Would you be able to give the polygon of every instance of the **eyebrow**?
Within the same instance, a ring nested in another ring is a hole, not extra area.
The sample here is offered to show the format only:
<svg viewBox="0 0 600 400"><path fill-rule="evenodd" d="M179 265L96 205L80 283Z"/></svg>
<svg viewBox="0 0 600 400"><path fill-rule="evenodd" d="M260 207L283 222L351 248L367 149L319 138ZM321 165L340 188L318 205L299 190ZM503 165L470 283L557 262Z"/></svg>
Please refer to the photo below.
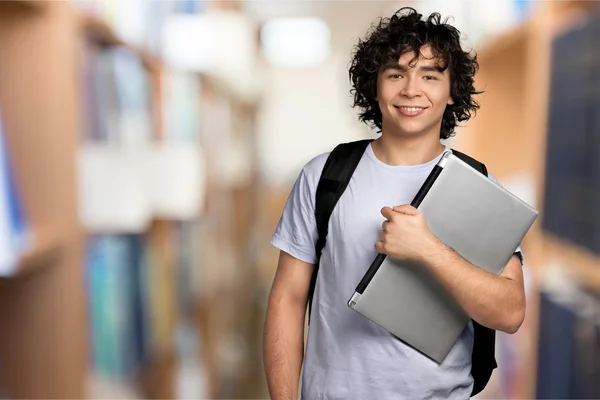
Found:
<svg viewBox="0 0 600 400"><path fill-rule="evenodd" d="M409 69L406 65L400 64L391 64L384 67L383 72L390 70L402 71L403 72L408 70ZM419 70L423 72L442 72L442 68L431 65L423 65L419 67Z"/></svg>

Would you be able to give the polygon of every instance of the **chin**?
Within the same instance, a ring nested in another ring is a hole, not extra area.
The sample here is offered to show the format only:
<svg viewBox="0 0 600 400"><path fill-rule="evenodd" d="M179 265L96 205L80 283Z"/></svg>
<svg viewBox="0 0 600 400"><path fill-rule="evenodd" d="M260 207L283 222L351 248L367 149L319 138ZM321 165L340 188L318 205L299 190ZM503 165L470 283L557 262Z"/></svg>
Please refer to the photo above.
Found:
<svg viewBox="0 0 600 400"><path fill-rule="evenodd" d="M430 121L426 121L419 119L409 119L396 116L393 116L383 123L384 127L387 127L387 131L391 133L391 135L396 137L411 138L425 136L436 130L436 124L431 124ZM439 136L439 127L437 133Z"/></svg>
<svg viewBox="0 0 600 400"><path fill-rule="evenodd" d="M395 132L395 136L396 135L404 137L416 137L421 136L426 134L428 130L422 127L408 126L396 126Z"/></svg>

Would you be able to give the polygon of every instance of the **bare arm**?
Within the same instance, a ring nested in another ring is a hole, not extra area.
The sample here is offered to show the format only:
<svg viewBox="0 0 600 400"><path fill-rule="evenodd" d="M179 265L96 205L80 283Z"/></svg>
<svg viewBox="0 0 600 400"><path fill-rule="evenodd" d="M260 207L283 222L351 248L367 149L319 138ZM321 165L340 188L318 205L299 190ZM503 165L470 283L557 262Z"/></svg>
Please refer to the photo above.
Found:
<svg viewBox="0 0 600 400"><path fill-rule="evenodd" d="M499 330L509 333L515 333L522 324L525 314L525 297L522 268L520 260L516 255L512 257L503 271L500 275L496 275L473 265L449 248L439 242L434 242L430 250L424 253L423 261L427 267L449 291L470 317L482 325L492 329Z"/></svg>
<svg viewBox="0 0 600 400"><path fill-rule="evenodd" d="M378 251L398 259L410 259L420 261L446 288L472 319L489 328L510 333L516 332L522 323L525 315L525 298L522 268L519 257L513 256L500 275L493 274L470 263L444 244L432 234L423 215L416 209L408 204L392 208L384 207L381 214L388 219L383 224L376 247Z"/></svg>
<svg viewBox="0 0 600 400"><path fill-rule="evenodd" d="M304 345L304 328L308 291L314 265L299 260L281 250L276 274L274 279L269 298L264 328L263 345L263 355L265 371L271 399L276 400L289 400L297 398L300 373L303 361Z"/></svg>

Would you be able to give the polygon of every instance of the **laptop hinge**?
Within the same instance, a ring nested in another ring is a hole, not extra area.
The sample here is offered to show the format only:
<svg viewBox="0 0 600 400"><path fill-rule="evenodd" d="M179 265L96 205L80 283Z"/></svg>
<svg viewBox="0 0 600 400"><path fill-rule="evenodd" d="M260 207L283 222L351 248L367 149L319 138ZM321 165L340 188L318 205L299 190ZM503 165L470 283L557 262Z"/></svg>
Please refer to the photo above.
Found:
<svg viewBox="0 0 600 400"><path fill-rule="evenodd" d="M357 292L354 293L354 294L348 302L348 306L353 309L354 309L355 306L360 299L361 298L361 294Z"/></svg>

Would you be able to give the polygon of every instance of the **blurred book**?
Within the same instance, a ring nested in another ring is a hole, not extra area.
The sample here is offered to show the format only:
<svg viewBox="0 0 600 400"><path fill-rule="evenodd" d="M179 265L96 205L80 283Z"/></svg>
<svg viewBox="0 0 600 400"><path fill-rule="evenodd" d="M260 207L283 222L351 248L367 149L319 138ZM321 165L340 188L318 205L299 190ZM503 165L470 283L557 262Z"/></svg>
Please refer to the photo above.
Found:
<svg viewBox="0 0 600 400"><path fill-rule="evenodd" d="M588 131L588 141L586 158L589 163L587 167L590 172L588 179L589 185L586 197L586 208L589 214L589 217L592 222L591 236L588 247L600 256L600 207L597 206L600 204L600 156L598 153L600 150L600 6L596 6L594 10L591 14L591 18L589 23L591 42L588 50L588 54L590 58L591 77L590 88L591 93L589 98L591 102L589 112L592 117L591 125Z"/></svg>
<svg viewBox="0 0 600 400"><path fill-rule="evenodd" d="M146 255L148 260L147 269L147 285L151 326L150 346L153 355L162 356L172 353L174 341L173 332L176 316L176 309L174 269L174 248L171 241L171 223L164 221L157 221L145 236L146 245Z"/></svg>
<svg viewBox="0 0 600 400"><path fill-rule="evenodd" d="M85 104L84 116L86 128L84 132L84 140L89 140L129 145L143 145L148 143L152 137L150 89L150 82L147 71L138 55L131 49L124 47L112 47L104 48L88 42L84 48L82 70Z"/></svg>
<svg viewBox="0 0 600 400"><path fill-rule="evenodd" d="M197 238L193 222L175 223L164 221L156 221L146 234L134 235L96 235L91 238L87 258L87 284L90 315L90 330L92 349L92 373L101 379L117 382L128 382L153 361L174 354L177 348L197 348L196 339L188 332L183 342L177 340L175 333L178 324L195 324L195 270L196 265L195 242Z"/></svg>
<svg viewBox="0 0 600 400"><path fill-rule="evenodd" d="M30 228L25 216L21 202L10 157L9 150L6 143L1 113L0 114L0 276L9 276L15 273L18 269L19 261L22 254L33 244L30 239L29 230Z"/></svg>
<svg viewBox="0 0 600 400"><path fill-rule="evenodd" d="M151 322L149 309L151 292L149 292L148 281L148 263L146 251L146 244L143 235L126 235L125 239L128 243L129 250L128 267L131 274L129 304L132 315L133 332L132 339L135 352L134 358L137 365L143 365L151 360L151 342L150 338Z"/></svg>
<svg viewBox="0 0 600 400"><path fill-rule="evenodd" d="M573 367L572 359L574 346L573 335L573 327L575 316L566 305L557 303L547 293L542 293L540 300L540 335L538 343L538 365L536 398L541 399L573 398L573 379L572 375Z"/></svg>
<svg viewBox="0 0 600 400"><path fill-rule="evenodd" d="M106 50L105 57L114 76L114 82L117 95L117 113L116 132L120 143L127 145L143 145L149 142L153 136L151 126L151 116L150 85L149 74L138 55L129 48L121 47L115 47Z"/></svg>
<svg viewBox="0 0 600 400"><path fill-rule="evenodd" d="M600 301L597 296L583 291L559 293L554 291L542 291L540 297L540 335L538 343L538 364L536 398L541 399L551 399L600 398L600 342L600 326L599 322L600 310Z"/></svg>
<svg viewBox="0 0 600 400"><path fill-rule="evenodd" d="M200 80L197 74L193 73L174 70L170 70L164 73L164 79L165 85L163 109L165 110L165 140L170 141L198 144L199 139L200 119L199 121L200 95L201 91Z"/></svg>
<svg viewBox="0 0 600 400"><path fill-rule="evenodd" d="M196 14L206 12L211 6L212 0L179 0L174 3L174 13L183 14Z"/></svg>
<svg viewBox="0 0 600 400"><path fill-rule="evenodd" d="M152 195L148 191L155 188L149 185L149 147L153 140L153 125L149 73L136 53L127 47L100 47L89 40L84 46L82 70L84 98L84 125L82 143L78 150L78 191L79 217L83 226L90 232L142 233L148 226L153 213Z"/></svg>
<svg viewBox="0 0 600 400"><path fill-rule="evenodd" d="M92 238L88 255L88 285L91 321L92 365L94 372L101 376L116 379L126 379L135 370L134 359L134 353L130 338L132 334L131 325L132 317L129 306L128 295L131 277L127 270L127 243L117 236L106 235Z"/></svg>
<svg viewBox="0 0 600 400"><path fill-rule="evenodd" d="M520 21L524 21L531 16L537 6L536 2L528 0L513 0L513 6L515 9L518 17Z"/></svg>
<svg viewBox="0 0 600 400"><path fill-rule="evenodd" d="M143 235L99 235L92 237L88 251L87 282L91 317L92 369L98 376L120 381L132 378L152 357L151 341L152 331L151 299L154 295L151 291L148 282L148 262L146 258L147 246Z"/></svg>
<svg viewBox="0 0 600 400"><path fill-rule="evenodd" d="M543 199L544 218L542 220L543 229L578 245L590 247L594 230L593 221L590 214L591 210L586 205L586 200L593 184L589 179L591 168L587 154L590 144L589 132L591 128L591 105L598 100L591 96L591 66L589 52L592 38L589 24L585 24L574 28L555 38L552 44L551 73L545 178L545 189Z"/></svg>
<svg viewBox="0 0 600 400"><path fill-rule="evenodd" d="M179 315L185 319L195 320L195 306L198 299L198 272L200 267L199 263L200 259L198 252L200 247L199 232L199 221L194 220L190 221L183 221L174 223L174 229L173 242L177 249L175 257L177 288L177 298Z"/></svg>

